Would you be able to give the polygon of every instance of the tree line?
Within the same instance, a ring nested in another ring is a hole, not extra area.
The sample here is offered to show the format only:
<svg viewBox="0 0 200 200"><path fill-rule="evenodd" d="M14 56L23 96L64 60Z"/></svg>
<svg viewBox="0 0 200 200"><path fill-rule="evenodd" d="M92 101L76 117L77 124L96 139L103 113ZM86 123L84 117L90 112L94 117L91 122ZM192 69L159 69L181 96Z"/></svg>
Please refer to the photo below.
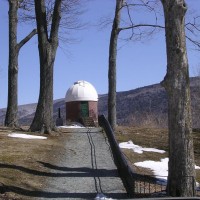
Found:
<svg viewBox="0 0 200 200"><path fill-rule="evenodd" d="M195 180L194 182L195 173L194 154L192 134L192 125L190 92L189 73L189 69L186 44L186 37L191 41L199 48L199 42L192 39L188 36L186 36L185 29L186 27L192 32L193 27L199 31L199 26L197 25L195 19L191 30L185 22L185 16L187 9L186 1L182 0L161 0L160 3L162 4L164 16L164 26L159 26L157 23L153 24L134 24L131 17L129 8L132 6L142 6L146 8L150 8L151 11L155 11L151 5L152 1L134 1L134 3L128 4L122 0L116 0L116 6L110 40L109 57L109 70L108 77L109 81L108 102L108 118L113 129L117 126L116 113L116 72L117 42L120 31L130 29L132 30L131 38L134 37L134 29L140 27L164 28L165 29L167 64L167 73L161 84L166 90L168 98L168 121L169 143L169 155L168 172L167 193L171 196L194 196ZM123 7L126 7L128 11L128 16L131 23L129 27L120 28L120 16Z"/></svg>
<svg viewBox="0 0 200 200"><path fill-rule="evenodd" d="M168 97L168 118L169 140L169 172L167 189L169 196L194 196L195 181L187 177L195 177L194 152L193 147L190 98L189 75L186 42L186 37L199 48L200 43L185 33L186 29L193 33L200 30L196 22L198 17L191 23L185 24L185 17L187 9L187 5L185 0L123 0L116 0L115 14L112 25L109 47L108 74L108 119L113 129L117 127L116 106L116 83L117 49L119 34L123 31L129 31L130 35L128 40L132 40L153 34L157 29L161 29L165 30L167 63L167 73L161 84L166 90ZM34 118L30 127L30 131L40 131L43 133L50 133L54 129L53 116L53 73L54 63L59 42L59 31L62 25L66 28L77 27L77 23L71 20L79 14L78 7L81 1L77 0L8 0L9 6L9 53L8 76L8 99L7 110L5 120L5 126L14 127L18 127L18 121L17 117L18 107L18 94L17 90L18 84L18 57L20 49L36 34L38 39L38 47L40 66L40 87L39 98ZM36 28L21 41L17 42L18 9L23 9L22 18L24 21L29 20L35 20L36 24ZM132 13L136 7L146 9L146 12L152 12L155 18L154 23L150 24L135 23L132 17ZM157 5L162 5L162 12L164 16L164 25L158 25L157 14ZM126 26L120 26L122 22L122 12L125 10L127 14L127 21Z"/></svg>

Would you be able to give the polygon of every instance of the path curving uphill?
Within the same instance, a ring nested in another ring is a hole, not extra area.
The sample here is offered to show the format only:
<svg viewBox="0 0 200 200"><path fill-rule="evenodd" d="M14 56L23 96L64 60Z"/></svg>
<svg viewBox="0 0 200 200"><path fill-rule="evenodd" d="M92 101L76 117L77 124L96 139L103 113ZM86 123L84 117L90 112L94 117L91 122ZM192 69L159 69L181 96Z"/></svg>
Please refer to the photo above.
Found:
<svg viewBox="0 0 200 200"><path fill-rule="evenodd" d="M48 163L44 163L42 164L50 169L51 173L55 174L55 177L48 177L47 186L44 190L45 192L40 193L36 199L55 199L53 200L62 199L95 199L95 197L100 197L98 199L106 199L102 197L105 197L115 199L122 199L127 198L127 194L122 182L122 181L119 177L116 166L115 166L112 154L108 140L105 134L100 131L94 132L92 131L96 129L90 129L79 130L75 131L73 130L65 144L66 152L60 161L56 166Z"/></svg>

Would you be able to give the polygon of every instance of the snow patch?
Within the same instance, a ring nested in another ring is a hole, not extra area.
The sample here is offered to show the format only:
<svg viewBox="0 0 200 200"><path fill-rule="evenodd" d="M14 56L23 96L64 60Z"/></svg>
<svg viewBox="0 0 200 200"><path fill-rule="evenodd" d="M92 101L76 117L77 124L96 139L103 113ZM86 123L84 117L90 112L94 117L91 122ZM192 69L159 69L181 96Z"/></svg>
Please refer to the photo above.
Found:
<svg viewBox="0 0 200 200"><path fill-rule="evenodd" d="M96 197L95 196L95 200L112 200L112 198L108 198L102 193L98 193Z"/></svg>
<svg viewBox="0 0 200 200"><path fill-rule="evenodd" d="M199 170L200 168L200 166L196 166L195 164L195 169Z"/></svg>
<svg viewBox="0 0 200 200"><path fill-rule="evenodd" d="M68 125L60 126L57 127L60 128L85 128L83 125L77 122L74 122Z"/></svg>
<svg viewBox="0 0 200 200"><path fill-rule="evenodd" d="M168 158L164 158L159 161L153 161L149 160L141 162L134 163L134 165L141 167L147 168L151 169L156 176L157 178L161 178L162 177L163 179L167 179L168 173L168 163L169 159Z"/></svg>
<svg viewBox="0 0 200 200"><path fill-rule="evenodd" d="M73 125L69 126L58 126L58 128L85 128L83 126Z"/></svg>
<svg viewBox="0 0 200 200"><path fill-rule="evenodd" d="M29 139L47 139L47 137L42 136L38 136L25 134L15 133L10 133L12 134L8 134L8 137L18 138Z"/></svg>
<svg viewBox="0 0 200 200"><path fill-rule="evenodd" d="M142 151L152 152L161 153L165 153L165 151L163 150L161 150L153 148L144 148L138 145L135 145L131 140L127 142L123 142L119 144L120 149L121 148L131 149L136 153L141 154L144 152Z"/></svg>
<svg viewBox="0 0 200 200"><path fill-rule="evenodd" d="M156 177L157 178L161 178L167 180L168 172L168 164L169 158L165 158L158 161L153 161L149 160L141 162L134 163L134 165L139 166L137 167L142 167L146 168L151 169ZM200 169L200 167L196 165L195 164L195 169ZM199 188L199 183L198 182L196 183Z"/></svg>

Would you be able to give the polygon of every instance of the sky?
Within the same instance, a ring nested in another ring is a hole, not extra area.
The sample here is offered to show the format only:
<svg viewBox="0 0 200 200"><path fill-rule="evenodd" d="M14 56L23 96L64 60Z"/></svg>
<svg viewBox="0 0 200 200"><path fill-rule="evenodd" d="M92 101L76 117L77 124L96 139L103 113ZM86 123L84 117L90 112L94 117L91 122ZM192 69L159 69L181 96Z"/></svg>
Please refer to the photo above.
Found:
<svg viewBox="0 0 200 200"><path fill-rule="evenodd" d="M85 11L81 16L81 20L87 23L87 28L72 32L72 37L78 41L67 44L63 44L58 49L54 69L54 99L64 98L67 90L76 81L81 80L85 80L91 83L96 89L99 95L108 93L108 57L111 26L100 29L98 25L103 16L113 18L115 6L115 0L91 0L84 5ZM166 55L164 31L160 31L151 39L136 42L130 42L126 43L120 40L118 46L117 69L117 91L126 91L153 84L158 83L163 80L166 72ZM19 105L34 103L38 102L39 90L39 61L37 43L37 36L36 36L21 49L19 57L19 72L18 101ZM0 108L5 108L7 105L8 53L8 6L6 1L1 1L0 14L0 23L1 27L0 32L0 50L1 54L0 61ZM188 56L190 68L190 76L196 76L200 63L200 59L199 52L193 50L192 46L188 44ZM18 27L18 42L27 35L34 27L33 25L21 24ZM196 6L198 0L187 0L189 8L189 13L193 12L193 9L200 9ZM147 16L143 14L135 16L141 20L146 20ZM160 23L163 23L163 19L160 17Z"/></svg>

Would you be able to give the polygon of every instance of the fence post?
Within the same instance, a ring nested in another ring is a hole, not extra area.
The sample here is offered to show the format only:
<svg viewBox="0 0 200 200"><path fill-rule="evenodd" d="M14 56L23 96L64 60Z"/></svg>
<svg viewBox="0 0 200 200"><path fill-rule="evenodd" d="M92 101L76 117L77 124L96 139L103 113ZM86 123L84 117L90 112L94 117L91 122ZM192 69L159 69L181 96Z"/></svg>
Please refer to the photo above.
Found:
<svg viewBox="0 0 200 200"><path fill-rule="evenodd" d="M192 180L193 190L193 198L196 194L196 190L195 187L196 183L195 185L195 180L194 176L192 176Z"/></svg>

